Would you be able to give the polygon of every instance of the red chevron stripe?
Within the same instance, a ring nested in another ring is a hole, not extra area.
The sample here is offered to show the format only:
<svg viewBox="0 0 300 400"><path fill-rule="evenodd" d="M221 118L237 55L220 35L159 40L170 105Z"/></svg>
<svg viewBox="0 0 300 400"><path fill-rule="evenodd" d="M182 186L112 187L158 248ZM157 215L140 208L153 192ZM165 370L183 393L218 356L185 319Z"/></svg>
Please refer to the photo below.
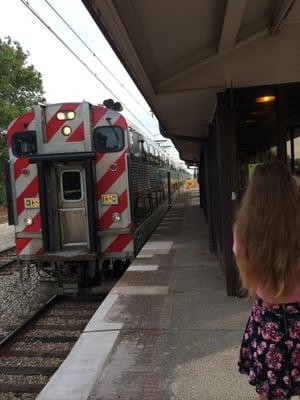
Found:
<svg viewBox="0 0 300 400"><path fill-rule="evenodd" d="M116 121L114 124L114 126L119 126L124 130L128 128L128 125L125 119L121 114L120 116Z"/></svg>
<svg viewBox="0 0 300 400"><path fill-rule="evenodd" d="M99 225L101 229L108 229L112 224L113 223L112 218L112 214L115 213L123 213L125 209L126 209L128 205L127 196L127 189L125 189L125 190L119 197L119 204L110 206L108 210L100 217L99 221Z"/></svg>
<svg viewBox="0 0 300 400"><path fill-rule="evenodd" d="M34 216L33 220L33 224L24 228L23 232L40 232L41 228L41 219L40 212L39 212Z"/></svg>
<svg viewBox="0 0 300 400"><path fill-rule="evenodd" d="M66 141L69 142L79 142L84 140L84 123L82 122L75 130L71 135Z"/></svg>
<svg viewBox="0 0 300 400"><path fill-rule="evenodd" d="M108 190L117 180L124 172L126 168L125 152L126 154L127 152L127 147L120 156L115 162L116 163L118 167L117 171L111 171L109 168L108 170L104 175L97 183L97 194L103 194L107 192Z"/></svg>
<svg viewBox="0 0 300 400"><path fill-rule="evenodd" d="M24 203L24 198L27 197L35 197L38 193L38 177L35 177L29 185L24 190L19 196L17 199L17 212L19 216L25 208Z"/></svg>
<svg viewBox="0 0 300 400"><path fill-rule="evenodd" d="M8 129L7 133L8 135L8 143L9 149L11 146L13 133L20 131L25 131L28 125L31 124L34 118L34 112L32 111L27 113L16 119L15 120Z"/></svg>
<svg viewBox="0 0 300 400"><path fill-rule="evenodd" d="M29 165L29 159L27 158L18 158L14 163L14 171L15 179L16 181L21 174L23 168L27 168Z"/></svg>
<svg viewBox="0 0 300 400"><path fill-rule="evenodd" d="M67 103L62 105L56 113L50 119L47 123L46 125L46 129L47 141L49 142L61 127L64 125L65 121L61 121L56 118L56 116L57 112L66 111L76 111L77 107L81 104L77 103Z"/></svg>
<svg viewBox="0 0 300 400"><path fill-rule="evenodd" d="M100 120L101 120L107 111L107 109L103 107L98 106L94 106L93 108L92 119L92 124L93 126L97 125Z"/></svg>
<svg viewBox="0 0 300 400"><path fill-rule="evenodd" d="M16 238L16 254L19 255L32 239L33 238Z"/></svg>
<svg viewBox="0 0 300 400"><path fill-rule="evenodd" d="M105 153L96 153L96 164L102 159Z"/></svg>
<svg viewBox="0 0 300 400"><path fill-rule="evenodd" d="M119 235L104 251L105 253L110 252L118 252L123 250L133 239L132 235L126 234L122 234L124 235Z"/></svg>

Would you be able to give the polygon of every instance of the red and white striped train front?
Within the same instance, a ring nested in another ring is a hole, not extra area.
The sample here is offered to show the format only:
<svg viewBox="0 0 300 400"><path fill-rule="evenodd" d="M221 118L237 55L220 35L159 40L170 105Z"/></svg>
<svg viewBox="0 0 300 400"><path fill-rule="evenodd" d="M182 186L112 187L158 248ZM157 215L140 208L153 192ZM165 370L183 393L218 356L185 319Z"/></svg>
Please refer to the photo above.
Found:
<svg viewBox="0 0 300 400"><path fill-rule="evenodd" d="M12 122L8 129L9 159L8 174L9 221L15 225L17 255L24 261L37 260L40 265L53 268L57 271L65 266L81 275L80 279L91 278L105 259L107 263L116 260L130 260L134 255L128 179L128 126L123 116L117 112L102 106L93 106L86 102L36 106L35 110L19 117Z"/></svg>

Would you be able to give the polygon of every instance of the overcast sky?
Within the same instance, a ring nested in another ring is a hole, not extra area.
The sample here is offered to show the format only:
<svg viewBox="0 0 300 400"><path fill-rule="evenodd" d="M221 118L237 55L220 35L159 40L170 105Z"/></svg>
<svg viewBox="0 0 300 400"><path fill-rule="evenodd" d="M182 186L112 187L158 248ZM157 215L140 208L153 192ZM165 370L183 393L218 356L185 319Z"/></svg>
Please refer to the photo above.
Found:
<svg viewBox="0 0 300 400"><path fill-rule="evenodd" d="M102 62L117 78L125 86L126 90L117 82L68 28L49 6L45 0L28 0L29 4L84 62L108 86L115 96L102 86L87 70L31 12L20 0L9 0L2 3L0 17L0 37L10 36L13 40L17 40L25 51L29 51L30 55L29 60L42 75L45 94L48 103L73 102L80 102L85 100L97 105L107 98L119 99L153 135L157 135L154 139L160 139L157 121L155 117L153 118L149 107L127 73L80 0L47 0L71 26ZM149 135L147 131L128 111L124 110L123 114L143 131ZM179 153L174 150L174 155Z"/></svg>

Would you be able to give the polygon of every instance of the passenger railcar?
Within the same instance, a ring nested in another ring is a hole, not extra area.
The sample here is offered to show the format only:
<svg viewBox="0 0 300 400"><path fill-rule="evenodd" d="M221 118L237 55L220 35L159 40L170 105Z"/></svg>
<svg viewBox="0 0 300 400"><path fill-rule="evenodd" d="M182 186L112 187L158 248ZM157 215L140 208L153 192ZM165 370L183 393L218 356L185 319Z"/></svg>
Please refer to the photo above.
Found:
<svg viewBox="0 0 300 400"><path fill-rule="evenodd" d="M135 128L117 111L115 103L109 102L110 108L100 105L94 106L87 102L44 105L37 105L34 110L15 119L8 128L9 159L6 170L9 223L15 225L16 251L21 263L36 263L44 280L52 281L64 292L76 292L87 287L100 285L103 270L112 267L116 269L128 266L149 237L182 187L186 173L156 143L149 140Z"/></svg>

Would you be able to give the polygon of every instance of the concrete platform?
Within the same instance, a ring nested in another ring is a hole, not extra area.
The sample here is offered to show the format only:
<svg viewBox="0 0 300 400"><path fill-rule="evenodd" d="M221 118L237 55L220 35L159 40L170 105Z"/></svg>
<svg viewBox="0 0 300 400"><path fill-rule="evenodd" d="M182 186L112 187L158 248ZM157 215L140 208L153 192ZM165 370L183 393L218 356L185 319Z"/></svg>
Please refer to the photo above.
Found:
<svg viewBox="0 0 300 400"><path fill-rule="evenodd" d="M249 400L258 398L253 388L248 383L246 377L239 374L236 366L241 339L251 305L248 300L227 297L225 291L225 281L217 258L207 252L207 227L199 206L198 192L183 192L134 262L111 291L90 321L68 357L38 397L39 400L139 400L143 399L152 400L160 399L169 400Z"/></svg>

